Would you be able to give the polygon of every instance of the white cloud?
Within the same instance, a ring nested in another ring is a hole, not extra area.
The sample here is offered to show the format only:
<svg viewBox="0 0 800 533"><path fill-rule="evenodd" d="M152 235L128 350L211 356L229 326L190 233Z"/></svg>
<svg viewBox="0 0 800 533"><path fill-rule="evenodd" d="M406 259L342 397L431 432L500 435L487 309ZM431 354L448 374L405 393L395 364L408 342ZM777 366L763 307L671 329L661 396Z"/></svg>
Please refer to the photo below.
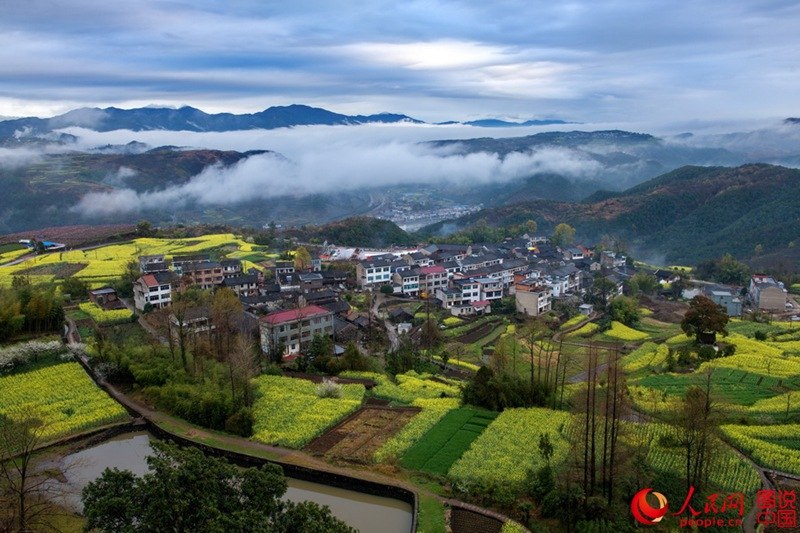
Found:
<svg viewBox="0 0 800 533"><path fill-rule="evenodd" d="M513 55L510 51L502 47L476 42L460 41L447 39L434 41L398 43L364 42L334 47L332 51L373 63L397 66L414 70L430 70L471 68L508 62Z"/></svg>
<svg viewBox="0 0 800 533"><path fill-rule="evenodd" d="M300 152L291 160L272 153L254 155L229 167L210 166L184 184L172 186L162 190L139 192L129 189L87 194L73 209L88 216L107 215L116 212L132 212L149 209L177 208L193 204L210 205L228 205L247 201L291 195L322 193L415 183L438 184L450 182L458 185L506 181L540 172L553 172L576 178L590 177L601 169L601 164L565 149L549 148L530 153L513 153L504 158L489 153L449 154L416 144L397 142L382 143L365 146L340 142L318 145Z"/></svg>

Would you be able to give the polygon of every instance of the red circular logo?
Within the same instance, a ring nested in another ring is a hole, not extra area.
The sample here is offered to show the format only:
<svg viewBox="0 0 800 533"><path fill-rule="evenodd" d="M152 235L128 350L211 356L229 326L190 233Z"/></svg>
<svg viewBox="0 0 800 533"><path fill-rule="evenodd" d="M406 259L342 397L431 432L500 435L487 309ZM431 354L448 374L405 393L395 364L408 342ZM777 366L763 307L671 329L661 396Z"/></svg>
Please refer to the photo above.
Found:
<svg viewBox="0 0 800 533"><path fill-rule="evenodd" d="M661 521L668 511L666 496L658 492L653 492L651 488L645 488L636 493L631 502L631 511L636 520L642 524L647 525L653 525ZM651 492L658 502L657 507L653 507L647 500L647 495Z"/></svg>

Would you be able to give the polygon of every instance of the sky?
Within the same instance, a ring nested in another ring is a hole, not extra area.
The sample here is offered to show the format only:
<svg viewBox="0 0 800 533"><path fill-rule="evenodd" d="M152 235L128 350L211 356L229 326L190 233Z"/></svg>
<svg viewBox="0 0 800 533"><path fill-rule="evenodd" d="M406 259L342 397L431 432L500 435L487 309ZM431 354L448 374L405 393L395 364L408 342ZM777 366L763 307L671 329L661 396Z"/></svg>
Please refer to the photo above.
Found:
<svg viewBox="0 0 800 533"><path fill-rule="evenodd" d="M351 114L398 112L429 122L497 117L514 119L553 118L579 122L713 123L726 121L778 119L800 115L800 31L800 3L789 1L696 0L688 3L671 0L560 1L500 0L490 2L353 0L348 2L297 0L291 2L184 0L25 0L0 0L0 116L51 116L81 106L122 107L191 105L209 112L255 112L271 106L301 103Z"/></svg>

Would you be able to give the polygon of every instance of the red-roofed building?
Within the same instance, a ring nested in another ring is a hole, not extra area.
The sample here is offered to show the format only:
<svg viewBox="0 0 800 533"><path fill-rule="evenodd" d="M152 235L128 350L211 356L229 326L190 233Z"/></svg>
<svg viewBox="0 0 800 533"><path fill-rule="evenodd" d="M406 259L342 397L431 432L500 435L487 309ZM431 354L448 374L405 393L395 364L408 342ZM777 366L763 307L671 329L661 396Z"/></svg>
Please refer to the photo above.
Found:
<svg viewBox="0 0 800 533"><path fill-rule="evenodd" d="M420 291L427 293L430 297L434 297L438 289L446 289L448 282L448 274L446 269L440 265L424 266L420 268Z"/></svg>
<svg viewBox="0 0 800 533"><path fill-rule="evenodd" d="M287 355L299 353L310 344L315 335L332 336L334 331L333 313L319 306L311 305L300 308L274 312L260 318L260 334L262 350L266 353L271 353L283 346L283 354Z"/></svg>
<svg viewBox="0 0 800 533"><path fill-rule="evenodd" d="M133 287L135 308L140 311L144 311L148 305L153 308L158 309L168 307L171 303L172 286L174 279L172 272L154 272L142 276L135 281Z"/></svg>

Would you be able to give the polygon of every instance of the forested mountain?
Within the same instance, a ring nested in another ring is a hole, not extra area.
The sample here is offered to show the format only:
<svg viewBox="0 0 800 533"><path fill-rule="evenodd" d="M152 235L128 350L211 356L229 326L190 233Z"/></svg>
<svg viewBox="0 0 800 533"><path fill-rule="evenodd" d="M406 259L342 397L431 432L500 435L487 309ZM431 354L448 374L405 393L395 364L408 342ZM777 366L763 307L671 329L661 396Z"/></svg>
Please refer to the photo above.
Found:
<svg viewBox="0 0 800 533"><path fill-rule="evenodd" d="M755 163L734 168L687 166L650 180L621 193L599 192L581 202L570 203L541 200L515 203L496 208L489 208L453 221L448 221L423 228L420 232L421 236L431 235L480 223L496 226L516 225L531 219L536 220L541 230L546 232L559 222L566 222L576 227L579 238L592 242L609 233L626 240L643 254L662 257L669 262L694 261L726 253L748 258L759 253L772 253L800 243L800 170Z"/></svg>

